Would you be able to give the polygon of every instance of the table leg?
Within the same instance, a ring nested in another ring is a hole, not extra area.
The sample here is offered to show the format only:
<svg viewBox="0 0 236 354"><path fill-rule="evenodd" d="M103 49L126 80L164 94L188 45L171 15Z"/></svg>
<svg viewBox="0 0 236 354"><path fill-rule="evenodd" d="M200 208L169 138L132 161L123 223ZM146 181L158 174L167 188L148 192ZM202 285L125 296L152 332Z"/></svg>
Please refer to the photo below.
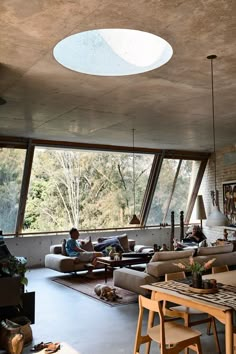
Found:
<svg viewBox="0 0 236 354"><path fill-rule="evenodd" d="M227 354L233 354L234 350L233 347L233 312L231 311L226 311L225 316L226 316L225 329L225 349Z"/></svg>
<svg viewBox="0 0 236 354"><path fill-rule="evenodd" d="M107 283L107 268L108 268L107 264L105 264L105 283Z"/></svg>

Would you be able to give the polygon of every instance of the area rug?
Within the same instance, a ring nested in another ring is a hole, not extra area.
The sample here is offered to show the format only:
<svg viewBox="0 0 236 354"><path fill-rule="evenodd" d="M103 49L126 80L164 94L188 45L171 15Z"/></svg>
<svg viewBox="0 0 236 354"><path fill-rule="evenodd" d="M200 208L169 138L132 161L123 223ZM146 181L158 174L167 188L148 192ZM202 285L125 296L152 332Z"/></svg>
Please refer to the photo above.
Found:
<svg viewBox="0 0 236 354"><path fill-rule="evenodd" d="M104 277L104 272L95 272L90 274L68 275L56 277L52 278L52 280L62 285L70 288L90 297L105 304L110 306L114 306L125 305L138 302L138 295L134 293L124 289L118 287L114 287L118 290L115 292L122 298L112 302L100 299L95 293L94 289L97 284L105 284ZM112 276L112 274L108 276L107 285L112 287L114 286Z"/></svg>

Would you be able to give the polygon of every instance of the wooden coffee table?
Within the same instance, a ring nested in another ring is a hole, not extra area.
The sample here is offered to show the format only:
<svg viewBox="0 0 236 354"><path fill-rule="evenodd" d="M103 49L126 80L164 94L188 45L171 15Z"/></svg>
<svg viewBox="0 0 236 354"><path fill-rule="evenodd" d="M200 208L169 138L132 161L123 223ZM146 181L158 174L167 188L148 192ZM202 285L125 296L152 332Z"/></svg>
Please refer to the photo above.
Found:
<svg viewBox="0 0 236 354"><path fill-rule="evenodd" d="M97 257L97 262L100 264L104 265L105 269L105 284L107 281L107 272L108 268L111 268L112 270L117 267L121 267L120 268L138 264L147 263L149 262L151 257L147 253L146 257L124 257L120 260L111 260L109 256L105 257Z"/></svg>

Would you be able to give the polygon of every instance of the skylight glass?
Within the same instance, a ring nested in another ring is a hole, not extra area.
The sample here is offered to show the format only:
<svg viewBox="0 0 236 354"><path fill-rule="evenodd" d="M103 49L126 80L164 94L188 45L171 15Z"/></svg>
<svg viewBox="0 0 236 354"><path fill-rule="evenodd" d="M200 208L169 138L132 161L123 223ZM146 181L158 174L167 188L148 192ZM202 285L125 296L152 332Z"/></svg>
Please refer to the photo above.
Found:
<svg viewBox="0 0 236 354"><path fill-rule="evenodd" d="M69 69L79 72L87 74L105 76L116 76L131 75L146 72L157 68L169 61L173 53L172 47L167 41L153 34L137 30L121 29L101 29L83 32L69 36L58 43L55 47L53 53L56 60L62 65Z"/></svg>

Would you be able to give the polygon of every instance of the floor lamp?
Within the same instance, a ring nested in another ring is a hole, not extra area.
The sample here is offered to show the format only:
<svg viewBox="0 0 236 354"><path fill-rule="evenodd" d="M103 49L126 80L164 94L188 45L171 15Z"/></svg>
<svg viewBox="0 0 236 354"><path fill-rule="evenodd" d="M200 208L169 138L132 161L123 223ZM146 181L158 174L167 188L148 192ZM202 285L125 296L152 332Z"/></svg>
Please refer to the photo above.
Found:
<svg viewBox="0 0 236 354"><path fill-rule="evenodd" d="M205 220L206 219L206 215L203 199L202 195L198 195L197 197L196 204L196 219L200 220L201 230L202 228L202 220Z"/></svg>

